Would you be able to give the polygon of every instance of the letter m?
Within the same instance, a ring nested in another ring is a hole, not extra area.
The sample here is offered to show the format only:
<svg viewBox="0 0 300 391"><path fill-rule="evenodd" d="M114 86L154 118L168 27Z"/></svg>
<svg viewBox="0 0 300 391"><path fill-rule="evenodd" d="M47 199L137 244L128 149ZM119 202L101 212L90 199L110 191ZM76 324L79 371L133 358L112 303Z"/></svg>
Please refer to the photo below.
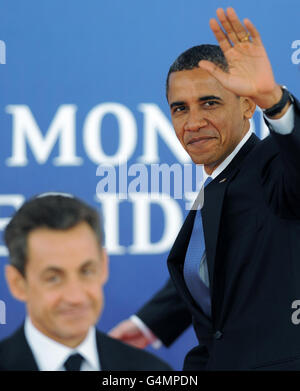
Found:
<svg viewBox="0 0 300 391"><path fill-rule="evenodd" d="M61 166L78 165L82 164L82 159L75 154L76 145L75 124L76 105L61 105L57 111L47 131L42 133L28 106L24 105L10 105L6 107L6 112L12 115L12 156L6 160L7 166L25 166L28 164L27 151L27 145L29 146L36 160L40 164L45 164L58 139L59 139L59 155L53 159L54 165Z"/></svg>

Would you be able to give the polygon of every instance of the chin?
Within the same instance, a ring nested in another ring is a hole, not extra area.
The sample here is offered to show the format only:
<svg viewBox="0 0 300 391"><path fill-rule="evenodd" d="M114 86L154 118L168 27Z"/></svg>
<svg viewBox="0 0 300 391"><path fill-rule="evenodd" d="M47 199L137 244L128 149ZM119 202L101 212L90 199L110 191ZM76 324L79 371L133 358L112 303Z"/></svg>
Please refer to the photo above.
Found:
<svg viewBox="0 0 300 391"><path fill-rule="evenodd" d="M213 165L214 161L212 160L214 159L204 158L198 156L196 157L191 157L192 161L196 164L203 165Z"/></svg>
<svg viewBox="0 0 300 391"><path fill-rule="evenodd" d="M61 339L66 341L66 342L74 340L83 340L86 336L89 330L90 326L91 325L87 325L87 326L80 328L75 328L67 330L65 329L64 328L64 332L61 333Z"/></svg>

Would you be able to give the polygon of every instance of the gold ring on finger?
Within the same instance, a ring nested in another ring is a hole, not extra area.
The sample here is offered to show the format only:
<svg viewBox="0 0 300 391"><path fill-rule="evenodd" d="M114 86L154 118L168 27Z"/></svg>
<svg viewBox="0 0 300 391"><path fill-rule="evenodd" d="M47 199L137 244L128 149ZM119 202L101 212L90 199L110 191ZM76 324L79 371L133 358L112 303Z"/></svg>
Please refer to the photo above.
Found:
<svg viewBox="0 0 300 391"><path fill-rule="evenodd" d="M247 35L240 39L240 43L241 42L251 41L249 39L250 35L248 32Z"/></svg>

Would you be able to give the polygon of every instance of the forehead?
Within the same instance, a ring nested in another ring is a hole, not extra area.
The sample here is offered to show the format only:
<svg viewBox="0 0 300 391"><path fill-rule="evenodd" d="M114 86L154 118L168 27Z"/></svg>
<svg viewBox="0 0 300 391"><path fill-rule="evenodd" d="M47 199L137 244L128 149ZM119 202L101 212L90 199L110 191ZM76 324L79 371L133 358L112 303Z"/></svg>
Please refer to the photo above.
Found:
<svg viewBox="0 0 300 391"><path fill-rule="evenodd" d="M83 262L93 259L98 259L101 253L100 246L95 233L94 232L87 223L81 223L67 230L56 230L45 228L34 229L28 236L28 245L27 258L28 256L27 268L31 266L37 269L40 269L48 266L67 267L77 267Z"/></svg>
<svg viewBox="0 0 300 391"><path fill-rule="evenodd" d="M168 96L169 104L171 104L171 101L197 99L202 96L209 95L217 95L223 98L228 93L220 83L206 71L199 68L195 68L191 70L186 70L174 72L170 74L169 81Z"/></svg>

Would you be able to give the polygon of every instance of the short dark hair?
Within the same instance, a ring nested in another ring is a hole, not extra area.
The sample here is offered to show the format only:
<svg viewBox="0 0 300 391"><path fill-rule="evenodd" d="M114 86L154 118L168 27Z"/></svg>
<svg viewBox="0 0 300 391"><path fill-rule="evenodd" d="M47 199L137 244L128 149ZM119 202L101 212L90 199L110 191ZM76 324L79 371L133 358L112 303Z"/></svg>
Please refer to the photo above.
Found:
<svg viewBox="0 0 300 391"><path fill-rule="evenodd" d="M228 64L224 55L221 49L218 45L205 44L201 45L195 46L187 50L181 54L177 58L173 63L169 69L166 81L166 96L168 100L169 77L171 73L186 70L191 70L199 66L198 65L199 61L204 60L211 61L225 71L228 71Z"/></svg>
<svg viewBox="0 0 300 391"><path fill-rule="evenodd" d="M10 264L18 269L21 274L25 277L25 269L26 269L28 245L27 241L29 233L34 230L43 227L56 230L66 230L73 227L82 222L86 222L91 227L99 241L100 249L102 245L103 234L99 216L96 210L77 198L64 195L41 195L33 198L23 204L10 221L5 230L4 239L9 251L10 259Z"/></svg>

